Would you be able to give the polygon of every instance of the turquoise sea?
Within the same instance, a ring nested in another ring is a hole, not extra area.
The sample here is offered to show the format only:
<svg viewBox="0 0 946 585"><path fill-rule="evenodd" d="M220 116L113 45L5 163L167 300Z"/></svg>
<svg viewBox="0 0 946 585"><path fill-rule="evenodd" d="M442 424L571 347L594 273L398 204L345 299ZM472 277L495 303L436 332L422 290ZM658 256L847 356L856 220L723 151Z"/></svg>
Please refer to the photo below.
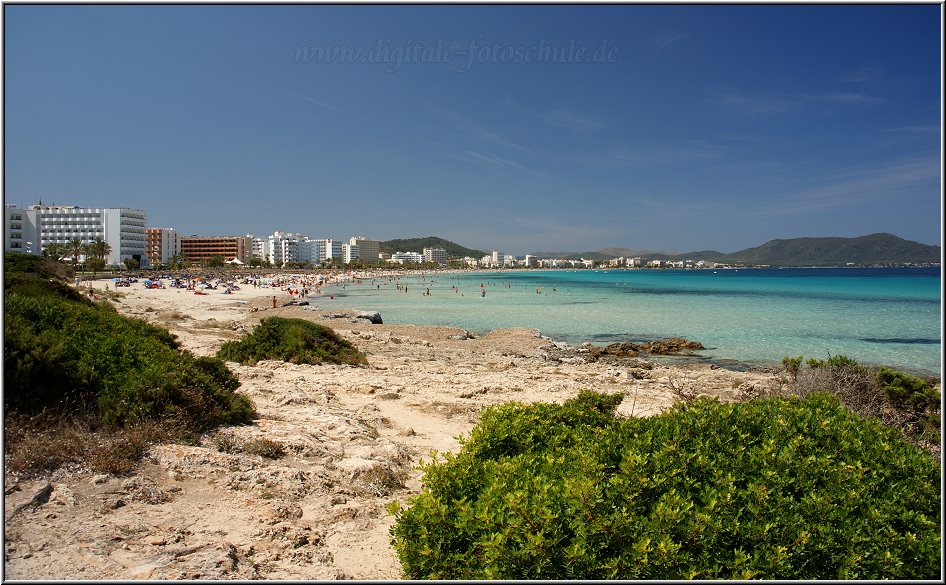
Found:
<svg viewBox="0 0 946 585"><path fill-rule="evenodd" d="M335 298L312 299L321 309L342 308L380 311L385 322L457 326L479 334L503 327L535 328L548 337L573 344L589 341L596 344L680 336L701 342L708 349L700 352L701 358L728 367L780 363L783 356L825 357L842 354L866 364L886 365L920 374L941 375L941 273L939 268L843 268L811 269L623 270L514 270L455 274L430 273L390 278L365 279L359 283L333 286L322 292Z"/></svg>

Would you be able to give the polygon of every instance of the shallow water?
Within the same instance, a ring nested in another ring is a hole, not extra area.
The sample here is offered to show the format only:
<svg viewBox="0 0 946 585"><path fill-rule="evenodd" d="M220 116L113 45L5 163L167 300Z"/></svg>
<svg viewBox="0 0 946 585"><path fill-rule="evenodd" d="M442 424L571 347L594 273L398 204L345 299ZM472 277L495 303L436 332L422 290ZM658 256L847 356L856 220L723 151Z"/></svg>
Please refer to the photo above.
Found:
<svg viewBox="0 0 946 585"><path fill-rule="evenodd" d="M929 375L941 375L941 277L939 269L849 269L786 269L509 271L453 274L434 273L390 279L365 280L359 284L337 285L323 291L336 299L312 299L319 307L378 310L387 323L454 325L480 334L501 327L535 327L551 338L575 344L587 341L598 344L679 336L699 341L709 349L699 352L705 359L760 364L779 363L784 356L826 357L841 354L867 364L880 364Z"/></svg>

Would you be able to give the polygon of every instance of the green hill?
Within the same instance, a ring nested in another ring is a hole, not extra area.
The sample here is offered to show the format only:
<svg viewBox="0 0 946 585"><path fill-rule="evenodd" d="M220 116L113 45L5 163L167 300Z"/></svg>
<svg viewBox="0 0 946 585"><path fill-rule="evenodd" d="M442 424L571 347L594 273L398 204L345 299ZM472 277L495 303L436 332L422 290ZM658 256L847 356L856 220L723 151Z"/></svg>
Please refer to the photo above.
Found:
<svg viewBox="0 0 946 585"><path fill-rule="evenodd" d="M858 265L871 265L939 262L941 258L941 248L903 239L888 233L878 233L854 238L832 237L809 237L771 240L759 246L731 253L726 253L710 250L695 251L682 254L651 254L641 257L645 260L658 259L680 260L684 259L713 261L718 263L783 266L841 266L851 263Z"/></svg>
<svg viewBox="0 0 946 585"><path fill-rule="evenodd" d="M410 252L423 253L423 248L443 248L447 253L448 257L459 258L467 256L479 258L486 254L486 252L468 248L442 238L431 236L421 238L395 239L380 242L380 251L383 253Z"/></svg>
<svg viewBox="0 0 946 585"><path fill-rule="evenodd" d="M729 254L722 255L722 262L756 264L766 264L787 266L812 265L879 264L919 263L939 262L941 257L941 248L906 240L885 232L852 238L843 238L837 237L781 239L772 240L760 246Z"/></svg>

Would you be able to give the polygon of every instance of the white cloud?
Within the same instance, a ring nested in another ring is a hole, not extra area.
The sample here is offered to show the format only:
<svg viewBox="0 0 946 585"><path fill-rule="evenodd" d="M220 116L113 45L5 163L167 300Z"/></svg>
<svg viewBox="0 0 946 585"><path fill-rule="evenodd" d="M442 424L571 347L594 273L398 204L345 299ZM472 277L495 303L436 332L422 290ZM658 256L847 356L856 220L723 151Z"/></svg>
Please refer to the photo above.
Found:
<svg viewBox="0 0 946 585"><path fill-rule="evenodd" d="M652 52L658 52L662 51L673 45L690 37L690 34L685 32L665 30L658 33L656 37L651 40L650 45Z"/></svg>
<svg viewBox="0 0 946 585"><path fill-rule="evenodd" d="M822 179L819 184L805 189L781 194L775 202L770 200L755 206L754 212L758 214L771 215L794 213L805 213L841 208L850 208L876 200L895 198L906 190L929 185L932 193L938 193L941 176L941 163L939 157L934 155L922 155L878 167L852 168Z"/></svg>
<svg viewBox="0 0 946 585"><path fill-rule="evenodd" d="M305 101L319 106L326 109L340 113L343 111L327 103L303 94L292 93L291 95L293 95Z"/></svg>
<svg viewBox="0 0 946 585"><path fill-rule="evenodd" d="M879 76L879 72L872 68L868 67L862 67L857 70L843 77L841 80L848 83L858 83L874 79Z"/></svg>
<svg viewBox="0 0 946 585"><path fill-rule="evenodd" d="M883 98L856 92L787 93L754 94L729 91L715 93L708 101L720 105L743 109L747 113L754 114L779 113L803 109L806 105L832 103L846 105L876 105L886 102Z"/></svg>

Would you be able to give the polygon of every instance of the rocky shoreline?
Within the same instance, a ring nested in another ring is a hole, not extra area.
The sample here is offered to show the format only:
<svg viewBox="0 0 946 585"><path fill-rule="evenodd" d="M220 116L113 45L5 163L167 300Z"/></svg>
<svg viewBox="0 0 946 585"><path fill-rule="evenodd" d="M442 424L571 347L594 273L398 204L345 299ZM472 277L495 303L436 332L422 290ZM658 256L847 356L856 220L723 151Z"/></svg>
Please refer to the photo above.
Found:
<svg viewBox="0 0 946 585"><path fill-rule="evenodd" d="M48 477L6 477L5 510L24 504L49 480L52 490L48 502L27 508L5 523L4 571L9 579L401 579L388 531L394 520L384 510L393 499L403 502L422 488L418 462L459 447L457 438L469 432L483 408L507 402L565 401L584 389L624 394L619 416L647 416L661 412L679 400L707 394L729 402L756 388L779 383L774 373L733 371L706 364L667 365L636 348L576 347L553 341L530 329L503 329L476 336L457 328L387 324L353 314L320 309L327 299L310 297L309 305L272 308L272 292L251 289L224 296L198 296L177 290L129 289L108 293L119 312L167 327L195 355L212 355L224 342L244 336L260 319L273 315L304 318L332 328L368 355L368 367L294 365L269 360L250 366L227 363L241 381L240 391L253 399L260 417L253 426L224 428L203 437L199 445L155 444L135 472L120 478L78 469L62 469ZM104 281L93 284L104 295Z"/></svg>

